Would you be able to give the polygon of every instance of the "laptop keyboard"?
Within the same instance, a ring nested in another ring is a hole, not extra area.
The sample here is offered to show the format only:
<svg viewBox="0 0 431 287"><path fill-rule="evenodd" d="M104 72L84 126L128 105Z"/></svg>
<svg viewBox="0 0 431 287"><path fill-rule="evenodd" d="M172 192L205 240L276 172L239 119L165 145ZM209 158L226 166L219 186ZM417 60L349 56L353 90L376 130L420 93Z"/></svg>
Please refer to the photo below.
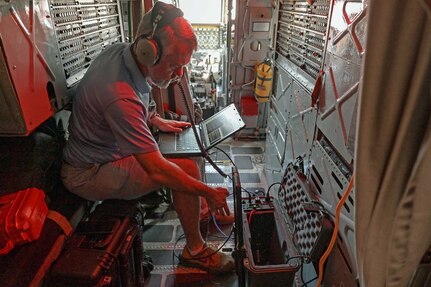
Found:
<svg viewBox="0 0 431 287"><path fill-rule="evenodd" d="M187 134L184 135L180 133L181 134L176 134L176 150L179 151L195 150L199 149L199 147L195 138L193 137L187 136Z"/></svg>

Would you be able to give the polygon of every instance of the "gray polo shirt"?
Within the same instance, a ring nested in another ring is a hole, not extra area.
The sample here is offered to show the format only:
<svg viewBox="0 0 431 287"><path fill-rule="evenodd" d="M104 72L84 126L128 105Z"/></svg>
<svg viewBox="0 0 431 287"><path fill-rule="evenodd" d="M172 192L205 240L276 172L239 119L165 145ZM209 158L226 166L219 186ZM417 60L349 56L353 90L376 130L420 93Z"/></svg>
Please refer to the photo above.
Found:
<svg viewBox="0 0 431 287"><path fill-rule="evenodd" d="M120 43L108 47L93 61L81 82L79 83L73 103L73 107L69 125L69 138L64 151L63 157L66 162L76 167L83 167L93 163L104 163L114 161L134 154L155 151L158 147L146 123L148 112L150 87L140 71L131 53L130 44Z"/></svg>

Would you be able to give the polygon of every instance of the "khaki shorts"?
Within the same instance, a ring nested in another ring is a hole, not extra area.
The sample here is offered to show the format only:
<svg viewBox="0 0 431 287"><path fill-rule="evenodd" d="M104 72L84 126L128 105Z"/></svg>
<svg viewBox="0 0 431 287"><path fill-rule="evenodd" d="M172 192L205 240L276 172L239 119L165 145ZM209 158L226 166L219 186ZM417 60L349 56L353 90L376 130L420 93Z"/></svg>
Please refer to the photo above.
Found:
<svg viewBox="0 0 431 287"><path fill-rule="evenodd" d="M88 200L121 199L135 199L151 192L145 182L148 176L133 155L120 160L103 164L92 164L83 168L74 167L64 162L61 171L61 176L63 183L68 190L75 194Z"/></svg>

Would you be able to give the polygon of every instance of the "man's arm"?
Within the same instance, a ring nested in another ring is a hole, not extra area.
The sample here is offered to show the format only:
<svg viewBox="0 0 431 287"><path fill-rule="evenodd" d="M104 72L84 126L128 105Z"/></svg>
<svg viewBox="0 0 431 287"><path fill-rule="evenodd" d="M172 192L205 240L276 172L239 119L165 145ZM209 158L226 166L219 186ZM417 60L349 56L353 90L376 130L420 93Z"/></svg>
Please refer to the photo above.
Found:
<svg viewBox="0 0 431 287"><path fill-rule="evenodd" d="M213 188L190 176L178 166L164 158L159 151L152 151L154 152L135 154L135 157L154 183L159 186L165 186L174 190L178 190L181 192L185 192L206 198L210 207L213 212L222 209L228 212L228 208L226 202L226 198L229 194L227 190L223 188Z"/></svg>

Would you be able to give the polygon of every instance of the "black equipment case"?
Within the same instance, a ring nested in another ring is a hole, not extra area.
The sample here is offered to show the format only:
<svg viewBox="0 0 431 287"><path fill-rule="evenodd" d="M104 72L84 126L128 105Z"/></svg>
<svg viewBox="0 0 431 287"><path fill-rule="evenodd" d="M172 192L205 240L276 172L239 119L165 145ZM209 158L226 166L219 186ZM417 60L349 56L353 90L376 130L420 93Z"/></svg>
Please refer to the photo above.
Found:
<svg viewBox="0 0 431 287"><path fill-rule="evenodd" d="M75 286L111 286L116 287L143 286L146 277L152 269L152 263L150 258L144 255L142 237L142 232L144 212L139 202L135 201L115 200L108 200L100 204L90 216L88 220L80 223L75 233L69 240L65 249L51 269L48 286L60 287Z"/></svg>
<svg viewBox="0 0 431 287"><path fill-rule="evenodd" d="M296 273L304 262L310 262L317 264L328 245L334 228L330 216L314 197L301 170L289 163L283 176L278 194L278 201L273 199L269 194L265 196L250 196L243 198L237 169L233 168L233 181L235 198L235 212L242 216L237 216L235 224L238 230L236 248L239 286L258 287L270 284L271 287L289 287L294 285Z"/></svg>
<svg viewBox="0 0 431 287"><path fill-rule="evenodd" d="M239 286L258 287L268 285L272 287L286 287L293 286L295 274L299 269L301 265L301 258L293 243L290 235L285 227L284 221L274 202L272 197L253 197L241 198L242 191L238 172L236 167L232 167L232 176L234 195L236 220L235 223L237 229L235 254L237 266L237 270Z"/></svg>
<svg viewBox="0 0 431 287"><path fill-rule="evenodd" d="M251 203L246 199L243 200L243 214L242 214L244 238L244 245L246 253L246 257L244 260L244 266L247 271L247 286L252 287L257 287L269 284L273 287L282 287L293 286L294 278L295 274L299 269L301 265L301 258L294 245L290 235L285 227L283 219L275 204L274 206L272 198L259 197L252 199Z"/></svg>

